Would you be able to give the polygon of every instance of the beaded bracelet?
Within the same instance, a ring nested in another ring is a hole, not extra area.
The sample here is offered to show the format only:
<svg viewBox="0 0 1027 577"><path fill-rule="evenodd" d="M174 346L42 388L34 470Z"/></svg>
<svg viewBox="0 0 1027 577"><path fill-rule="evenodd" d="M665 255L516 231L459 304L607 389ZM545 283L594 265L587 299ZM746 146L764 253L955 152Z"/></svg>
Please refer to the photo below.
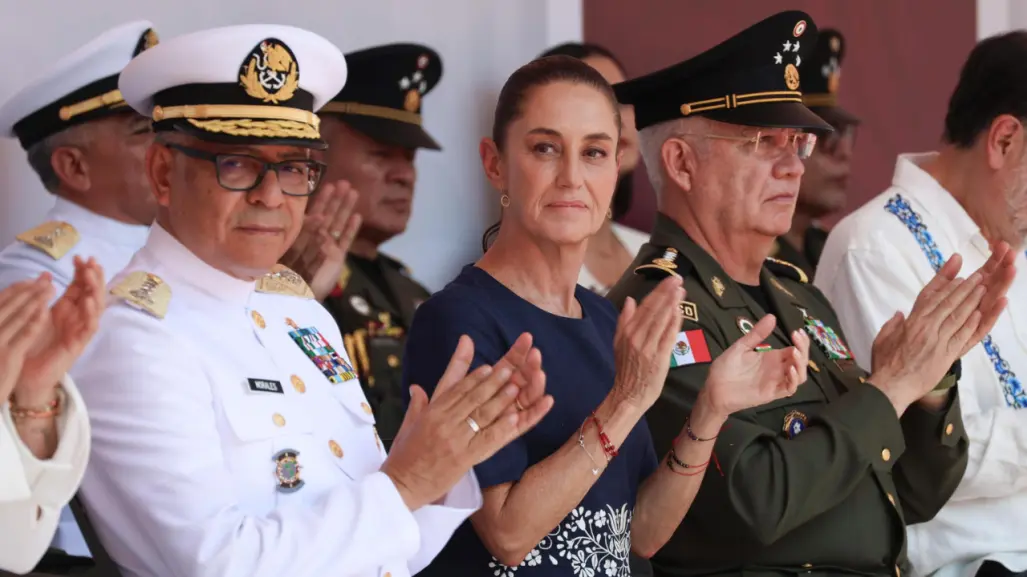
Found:
<svg viewBox="0 0 1027 577"><path fill-rule="evenodd" d="M608 461L615 457L619 454L617 449L611 442L604 430L601 423L596 415L594 411L591 414L591 419L595 424L601 444Z"/></svg>
<svg viewBox="0 0 1027 577"><path fill-rule="evenodd" d="M707 442L715 440L719 435L716 435L710 438L701 438L695 435L691 429L690 424L690 415L686 418L685 427L686 435L692 440L698 442Z"/></svg>
<svg viewBox="0 0 1027 577"><path fill-rule="evenodd" d="M17 421L31 419L39 419L55 417L60 415L63 407L64 392L59 386L54 399L48 403L42 408L29 408L17 406L12 400L9 408L12 420Z"/></svg>

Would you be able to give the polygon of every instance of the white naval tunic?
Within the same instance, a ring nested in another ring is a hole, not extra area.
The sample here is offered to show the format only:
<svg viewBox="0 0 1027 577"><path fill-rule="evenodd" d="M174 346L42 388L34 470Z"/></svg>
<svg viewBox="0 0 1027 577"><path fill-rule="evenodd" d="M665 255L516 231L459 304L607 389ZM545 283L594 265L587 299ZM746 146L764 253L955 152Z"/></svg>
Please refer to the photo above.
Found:
<svg viewBox="0 0 1027 577"><path fill-rule="evenodd" d="M919 166L931 155L900 155L891 188L841 221L831 232L820 261L815 282L835 307L858 362L869 370L872 340L883 324L898 310L908 314L919 292L936 274L913 234L901 220L885 209L888 201L899 194L918 215L945 260L957 251L963 256L962 276L967 276L984 264L991 253L987 241L959 203ZM985 559L995 559L1014 572L1027 570L1027 409L1009 405L1004 388L983 345L978 345L962 359L962 374L959 384L963 420L970 440L968 468L955 494L933 521L908 527L909 555L918 574L925 575L938 570L938 577L973 576ZM1027 260L1021 250L1016 256L1017 275L1008 294L1009 305L990 334L1000 353L1021 384L1027 387Z"/></svg>
<svg viewBox="0 0 1027 577"><path fill-rule="evenodd" d="M54 205L44 218L43 222L56 221L66 222L73 226L79 234L80 240L66 255L56 260L44 252L30 245L17 241L0 251L0 290L17 282L33 279L43 272L51 272L55 289L55 299L61 295L74 278L74 256L78 255L86 259L93 256L103 268L105 276L109 279L126 265L136 251L144 244L149 230L148 226L127 224L101 216L58 196ZM70 509L66 508L61 514L61 520L52 545L73 555L90 556L89 550Z"/></svg>
<svg viewBox="0 0 1027 577"><path fill-rule="evenodd" d="M101 216L58 196L54 205L42 222L61 221L71 224L79 234L80 239L76 246L57 261L41 250L16 240L0 252L0 290L14 283L34 278L43 272L51 272L57 296L63 293L74 277L73 257L77 255L87 259L93 256L104 269L105 276L109 279L124 267L139 248L146 242L149 226L127 224Z"/></svg>
<svg viewBox="0 0 1027 577"><path fill-rule="evenodd" d="M38 460L20 440L6 403L0 404L0 506L0 569L22 574L30 571L38 562L50 544L57 526L61 510L71 499L77 490L85 470L90 448L89 424L82 401L73 381L68 376L61 381L65 393L64 408L57 420L59 439L57 450L51 458L44 461Z"/></svg>
<svg viewBox="0 0 1027 577"><path fill-rule="evenodd" d="M440 503L410 513L390 479L378 470L387 455L377 439L371 410L354 375L334 385L290 336L295 327L316 329L350 367L336 322L316 300L255 291L255 283L237 280L205 264L156 224L146 245L123 272L144 271L161 277L173 294L163 320L116 300L105 313L92 352L77 365L75 376L89 409L93 430L93 451L83 484L83 499L102 542L126 577L386 576L399 577L416 573L435 556L456 529L483 501L472 472ZM276 458L283 450L297 453L303 485L293 492L281 491L282 477L276 477ZM247 379L266 382L253 391Z"/></svg>

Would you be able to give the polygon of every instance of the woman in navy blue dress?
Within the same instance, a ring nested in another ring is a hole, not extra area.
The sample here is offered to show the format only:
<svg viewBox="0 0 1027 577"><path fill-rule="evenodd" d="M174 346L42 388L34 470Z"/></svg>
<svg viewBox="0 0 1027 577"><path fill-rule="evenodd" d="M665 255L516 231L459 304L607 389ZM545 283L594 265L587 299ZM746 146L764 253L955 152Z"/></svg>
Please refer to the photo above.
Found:
<svg viewBox="0 0 1027 577"><path fill-rule="evenodd" d="M643 415L661 393L682 321L679 302L685 297L680 278L670 277L640 304L628 302L620 316L609 302L576 284L588 239L606 219L618 176L619 108L611 88L593 68L572 57L554 56L533 61L513 74L499 95L492 138L483 139L480 151L486 175L499 192L503 215L493 244L476 264L467 266L453 282L419 307L408 336L404 368L406 385L437 383L457 342L466 334L474 343L474 366L495 364L519 338L532 338L534 346L523 366L543 369L553 408L536 427L474 468L483 493L484 506L464 525L422 575L492 577L520 575L571 576L630 576L629 552L649 557L668 539L690 506L711 456L712 441L729 414L791 393L804 377L805 362L795 348L759 354L753 350L775 325L770 315L711 365L708 382L671 454L659 464Z"/></svg>

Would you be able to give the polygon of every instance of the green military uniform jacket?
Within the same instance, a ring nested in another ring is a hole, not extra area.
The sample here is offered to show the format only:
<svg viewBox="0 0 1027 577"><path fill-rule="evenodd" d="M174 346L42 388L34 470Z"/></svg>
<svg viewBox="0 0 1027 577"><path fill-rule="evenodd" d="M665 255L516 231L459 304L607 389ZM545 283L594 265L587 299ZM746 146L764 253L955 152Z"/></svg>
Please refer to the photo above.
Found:
<svg viewBox="0 0 1027 577"><path fill-rule="evenodd" d="M776 349L792 345L788 334L809 324L827 345L824 349L811 337L808 378L792 397L732 415L715 442L716 465L709 466L694 504L666 546L651 559L655 575L705 575L864 574L901 576L909 570L905 549L905 525L930 520L953 493L966 468L968 443L961 419L958 394L953 388L947 410L935 414L914 403L899 419L886 396L866 381L868 374L850 360L836 357L847 349L837 316L823 294L807 282L806 275L791 265L768 260L761 274L761 285L774 311L765 311L669 218L660 214L652 238L608 296L619 308L628 295L639 301L670 273L682 276L686 290L684 331L700 330L713 360L767 312L777 315L778 327L765 343ZM658 455L665 455L680 432L709 372L710 362L684 363L670 370L662 395L646 416ZM694 352L699 337L687 332Z"/></svg>
<svg viewBox="0 0 1027 577"><path fill-rule="evenodd" d="M339 325L347 352L359 375L362 387L376 418L378 432L387 448L391 445L405 413L402 391L402 360L407 331L412 321L415 309L431 295L427 289L412 279L407 268L397 260L379 254L376 262L382 272L378 278L370 276L350 256L337 288L323 303Z"/></svg>
<svg viewBox="0 0 1027 577"><path fill-rule="evenodd" d="M828 237L828 231L816 226L810 226L804 236L804 242L802 247L796 247L784 237L778 237L769 256L781 260L785 261L798 267L806 274L809 279L813 279L815 272Z"/></svg>

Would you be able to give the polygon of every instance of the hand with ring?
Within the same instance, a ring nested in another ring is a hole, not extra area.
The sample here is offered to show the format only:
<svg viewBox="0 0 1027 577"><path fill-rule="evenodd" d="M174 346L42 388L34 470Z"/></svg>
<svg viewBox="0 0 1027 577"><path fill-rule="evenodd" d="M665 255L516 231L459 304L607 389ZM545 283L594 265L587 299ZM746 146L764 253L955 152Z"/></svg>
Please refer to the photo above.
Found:
<svg viewBox="0 0 1027 577"><path fill-rule="evenodd" d="M421 386L411 385L411 402L387 459L380 469L391 478L408 507L413 511L442 497L475 465L489 458L500 449L535 426L553 406L553 397L544 394L545 376L541 369L541 353L532 347L532 337L525 333L514 344L505 356L493 366L484 365L467 374L474 355L474 345L469 337L463 336L430 401ZM515 408L519 401L525 410Z"/></svg>
<svg viewBox="0 0 1027 577"><path fill-rule="evenodd" d="M307 282L318 301L322 302L334 289L345 266L347 253L360 227L362 217L354 210L360 194L345 181L326 184L314 195L305 215L301 232L280 262L296 272Z"/></svg>

